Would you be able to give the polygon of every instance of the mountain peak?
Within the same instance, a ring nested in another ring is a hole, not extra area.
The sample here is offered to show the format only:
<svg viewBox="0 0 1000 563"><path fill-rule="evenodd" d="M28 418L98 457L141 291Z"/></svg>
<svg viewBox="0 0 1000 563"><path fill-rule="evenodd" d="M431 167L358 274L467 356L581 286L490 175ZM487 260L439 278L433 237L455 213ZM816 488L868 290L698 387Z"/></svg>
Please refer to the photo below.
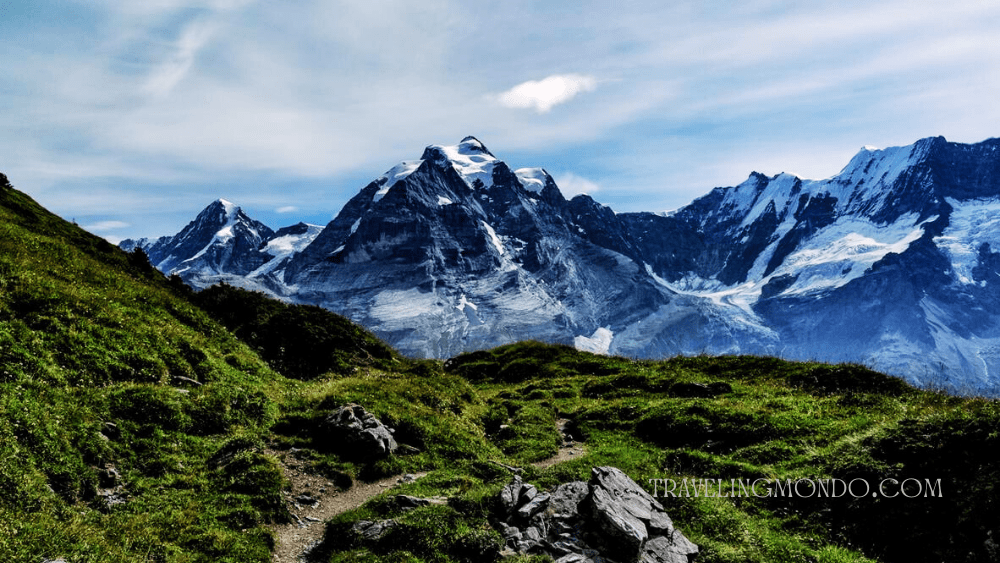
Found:
<svg viewBox="0 0 1000 563"><path fill-rule="evenodd" d="M220 208L224 211L227 216L240 211L240 207L233 203L223 198L219 198L212 202L208 207L209 209L214 208Z"/></svg>
<svg viewBox="0 0 1000 563"><path fill-rule="evenodd" d="M450 164L470 187L490 187L492 183L493 166L500 162L479 140L471 136L467 136L459 144L450 146L438 145L427 146L420 160L434 162L435 164L442 165Z"/></svg>
<svg viewBox="0 0 1000 563"><path fill-rule="evenodd" d="M481 153L495 158L493 154L489 151L483 143L473 136L466 136L457 146L460 154L468 155L476 153Z"/></svg>

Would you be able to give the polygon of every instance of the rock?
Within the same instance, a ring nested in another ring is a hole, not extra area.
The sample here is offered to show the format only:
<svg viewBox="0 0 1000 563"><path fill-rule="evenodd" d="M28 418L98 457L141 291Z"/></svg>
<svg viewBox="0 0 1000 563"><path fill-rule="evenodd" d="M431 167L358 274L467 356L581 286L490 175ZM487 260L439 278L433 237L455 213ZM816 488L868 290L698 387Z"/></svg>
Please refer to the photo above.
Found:
<svg viewBox="0 0 1000 563"><path fill-rule="evenodd" d="M603 562L614 563L608 555L613 555L615 560L632 563L687 563L689 556L697 553L699 549L677 530L659 502L619 469L612 467L594 467L590 482L579 481L561 484L551 493L538 491L533 485L524 483L517 475L499 493L505 521L495 523L510 550L522 554L535 553L548 555L557 561L569 563Z"/></svg>
<svg viewBox="0 0 1000 563"><path fill-rule="evenodd" d="M528 520L545 509L549 501L550 495L545 493L535 495L531 500L520 507L517 512L518 517L525 520Z"/></svg>
<svg viewBox="0 0 1000 563"><path fill-rule="evenodd" d="M689 563L690 557L698 553L698 548L679 532L675 530L671 540L664 536L660 536L650 539L643 547L642 553L639 559L639 563Z"/></svg>
<svg viewBox="0 0 1000 563"><path fill-rule="evenodd" d="M531 501L538 493L537 488L533 485L529 484L523 486L518 500L518 506L523 505Z"/></svg>
<svg viewBox="0 0 1000 563"><path fill-rule="evenodd" d="M98 472L99 483L101 487L108 488L115 488L119 483L120 475L114 465L109 465Z"/></svg>
<svg viewBox="0 0 1000 563"><path fill-rule="evenodd" d="M644 542L650 535L645 525L651 521L653 512L664 512L662 505L619 469L612 467L597 467L592 469L591 486L591 508L593 517L599 524L606 527L607 534L619 548L624 549L630 557L635 557ZM657 517L658 526L662 526L661 520Z"/></svg>
<svg viewBox="0 0 1000 563"><path fill-rule="evenodd" d="M649 538L645 523L622 506L611 492L600 487L594 487L590 498L591 518L600 531L606 545L613 551L622 553L630 560L639 554L643 544Z"/></svg>
<svg viewBox="0 0 1000 563"><path fill-rule="evenodd" d="M671 386L670 391L671 394L678 397L695 398L709 398L714 396L733 392L732 386L728 383L724 382L714 382L709 384L699 383L677 383Z"/></svg>
<svg viewBox="0 0 1000 563"><path fill-rule="evenodd" d="M336 449L345 450L364 458L378 458L387 456L397 449L398 445L387 427L361 406L356 404L349 404L339 408L325 420L325 426L332 436L335 443L331 445Z"/></svg>
<svg viewBox="0 0 1000 563"><path fill-rule="evenodd" d="M520 539L522 535L520 529L515 526L508 525L502 522L498 524L499 526L501 534L505 539Z"/></svg>
<svg viewBox="0 0 1000 563"><path fill-rule="evenodd" d="M388 533L393 528L399 524L394 520L389 520L377 521L361 520L357 522L352 526L351 531L366 540L371 541L380 539Z"/></svg>
<svg viewBox="0 0 1000 563"><path fill-rule="evenodd" d="M675 531L671 520L665 512L657 511L655 510L651 512L651 517L647 526L650 536L659 536L657 535L669 536Z"/></svg>
<svg viewBox="0 0 1000 563"><path fill-rule="evenodd" d="M432 503L430 499L416 497L408 495L396 495L395 500L396 504L404 511L411 510L420 507L429 505Z"/></svg>
<svg viewBox="0 0 1000 563"><path fill-rule="evenodd" d="M576 481L575 482L565 483L558 486L549 499L548 510L555 518L568 518L575 517L579 510L578 506L587 496L590 491L589 487L586 482Z"/></svg>
<svg viewBox="0 0 1000 563"><path fill-rule="evenodd" d="M128 502L128 494L121 485L108 489L99 489L97 492L97 496L102 502L105 508L110 509L116 506L124 504Z"/></svg>
<svg viewBox="0 0 1000 563"><path fill-rule="evenodd" d="M699 550L698 546L685 537L679 530L674 529L671 538L675 550L680 550L688 554L696 554Z"/></svg>
<svg viewBox="0 0 1000 563"><path fill-rule="evenodd" d="M539 529L533 526L529 526L531 527L526 528L522 535L523 538L536 543L541 541L543 539L543 535Z"/></svg>
<svg viewBox="0 0 1000 563"><path fill-rule="evenodd" d="M313 497L307 494L303 493L295 497L295 501L301 504L306 505L315 505L319 503L319 501Z"/></svg>
<svg viewBox="0 0 1000 563"><path fill-rule="evenodd" d="M500 491L500 501L505 511L508 515L512 513L516 510L523 486L520 475L515 475L511 481Z"/></svg>

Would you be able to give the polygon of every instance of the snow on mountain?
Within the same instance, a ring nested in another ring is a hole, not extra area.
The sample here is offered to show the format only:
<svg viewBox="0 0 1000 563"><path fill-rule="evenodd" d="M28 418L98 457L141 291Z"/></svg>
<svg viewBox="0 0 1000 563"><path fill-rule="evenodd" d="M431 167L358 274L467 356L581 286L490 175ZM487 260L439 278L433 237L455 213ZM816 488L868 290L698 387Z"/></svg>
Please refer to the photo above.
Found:
<svg viewBox="0 0 1000 563"><path fill-rule="evenodd" d="M974 271L979 267L981 253L988 254L995 249L1000 251L1000 197L962 201L946 197L946 202L952 209L949 224L940 235L933 239L935 244L943 251L950 261L957 281L963 284L978 284L985 285L986 281Z"/></svg>
<svg viewBox="0 0 1000 563"><path fill-rule="evenodd" d="M301 223L277 230L271 239L267 240L260 252L271 257L268 261L246 276L251 279L260 279L266 276L274 274L276 270L284 266L291 257L306 248L319 234L323 230L322 226Z"/></svg>
<svg viewBox="0 0 1000 563"><path fill-rule="evenodd" d="M515 171L515 174L521 183L522 187L526 190L540 194L548 182L551 178L544 169L535 167L536 168L522 168Z"/></svg>
<svg viewBox="0 0 1000 563"><path fill-rule="evenodd" d="M408 355L442 357L528 338L565 343L596 352L655 358L679 354L718 353L773 354L795 359L862 362L921 384L994 394L1000 389L1000 155L998 139L968 146L930 137L907 147L863 148L836 176L817 181L785 173L770 177L755 173L737 187L717 188L672 213L617 213L582 194L567 201L543 168L512 169L472 136L455 145L430 145L418 160L404 161L362 188L326 227L299 225L273 233L227 202L215 202L177 236L150 241L124 241L121 246L145 248L164 271L177 271L195 286L222 280L266 291L286 299L321 305L358 321Z"/></svg>
<svg viewBox="0 0 1000 563"><path fill-rule="evenodd" d="M470 136L465 138L456 146L432 145L425 150L423 160L433 160L440 164L445 163L450 165L471 188L488 188L492 186L493 178L493 167L500 161L487 150L485 146L476 138Z"/></svg>

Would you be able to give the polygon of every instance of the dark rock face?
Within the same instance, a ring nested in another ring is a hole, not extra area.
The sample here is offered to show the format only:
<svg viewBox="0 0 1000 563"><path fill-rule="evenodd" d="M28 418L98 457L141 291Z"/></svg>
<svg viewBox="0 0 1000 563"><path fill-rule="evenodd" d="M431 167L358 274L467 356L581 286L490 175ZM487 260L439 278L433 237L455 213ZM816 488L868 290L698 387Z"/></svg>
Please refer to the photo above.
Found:
<svg viewBox="0 0 1000 563"><path fill-rule="evenodd" d="M662 505L619 469L612 467L594 467L590 482L573 482L560 485L550 493L538 493L532 485L525 485L517 475L499 494L504 519L495 525L507 541L507 548L515 552L547 554L560 563L604 561L626 563L688 563L698 552L698 548L673 526Z"/></svg>
<svg viewBox="0 0 1000 563"><path fill-rule="evenodd" d="M345 451L355 456L363 458L373 458L386 457L397 449L398 445L392 435L392 430L384 425L370 413L361 406L356 404L348 404L338 409L325 420L324 429L329 433L330 439L328 443L330 448Z"/></svg>

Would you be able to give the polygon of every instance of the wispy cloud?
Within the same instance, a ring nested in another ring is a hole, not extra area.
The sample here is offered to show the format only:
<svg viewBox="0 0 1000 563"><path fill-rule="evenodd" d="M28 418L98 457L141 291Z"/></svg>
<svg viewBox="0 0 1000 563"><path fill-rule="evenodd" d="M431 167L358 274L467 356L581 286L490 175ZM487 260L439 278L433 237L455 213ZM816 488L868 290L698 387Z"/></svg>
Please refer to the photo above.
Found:
<svg viewBox="0 0 1000 563"><path fill-rule="evenodd" d="M592 195L600 190L600 186L594 182L570 172L557 175L554 179L564 197L569 198L582 194Z"/></svg>
<svg viewBox="0 0 1000 563"><path fill-rule="evenodd" d="M299 208L295 206L284 206L276 209L275 208L275 212L280 214L284 214L293 212L298 211Z"/></svg>
<svg viewBox="0 0 1000 563"><path fill-rule="evenodd" d="M131 226L130 223L114 220L106 220L83 226L82 228L88 231L97 233L126 228Z"/></svg>
<svg viewBox="0 0 1000 563"><path fill-rule="evenodd" d="M549 112L554 106L568 102L581 93L592 91L596 88L597 81L593 76L577 74L552 75L537 81L527 81L517 85L510 89L497 95L496 98L501 105L511 108L526 109L533 109L540 114Z"/></svg>
<svg viewBox="0 0 1000 563"><path fill-rule="evenodd" d="M153 69L145 83L144 90L149 94L155 97L162 97L168 95L182 79L186 76L193 66L197 54L209 41L215 32L216 27L214 23L207 21L197 20L188 24L182 31L169 57Z"/></svg>

